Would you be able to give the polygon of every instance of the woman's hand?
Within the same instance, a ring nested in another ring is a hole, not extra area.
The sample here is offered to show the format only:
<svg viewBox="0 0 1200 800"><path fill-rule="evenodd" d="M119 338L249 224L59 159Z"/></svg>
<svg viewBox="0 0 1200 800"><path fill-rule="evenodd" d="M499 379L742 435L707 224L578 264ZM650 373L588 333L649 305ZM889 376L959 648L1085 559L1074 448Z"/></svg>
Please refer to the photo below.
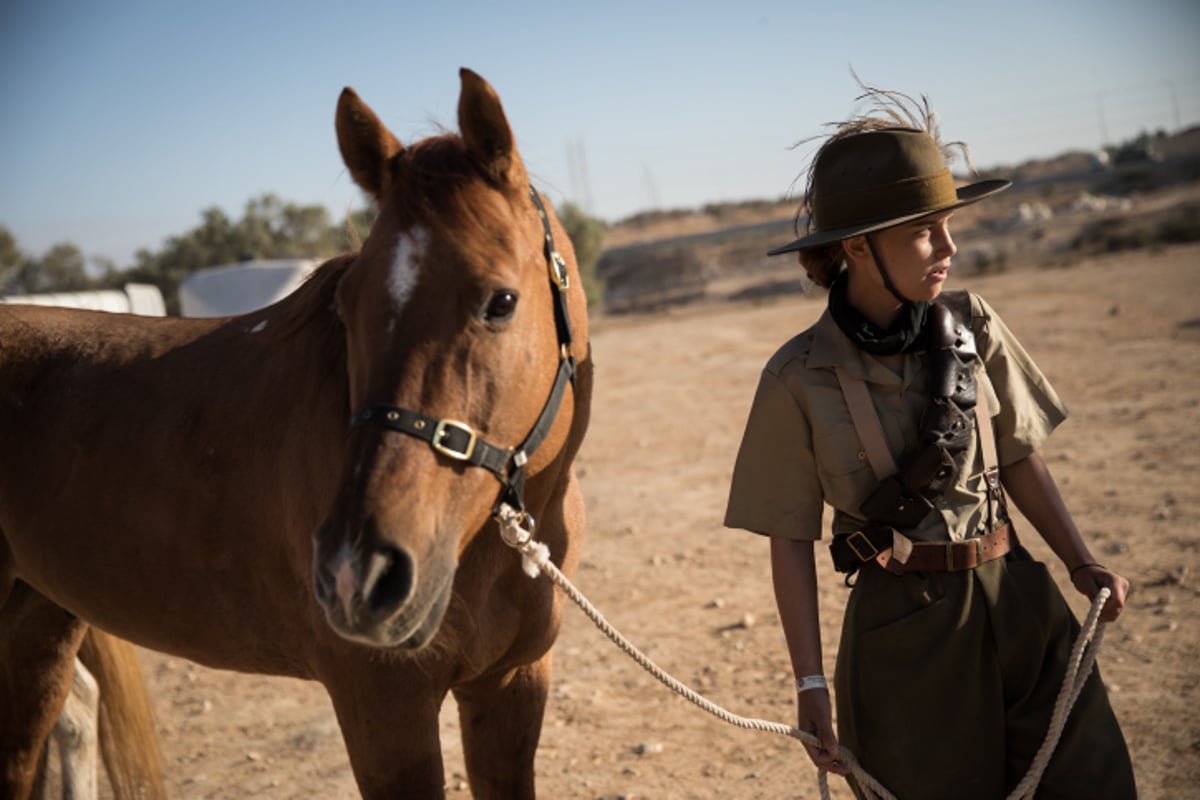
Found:
<svg viewBox="0 0 1200 800"><path fill-rule="evenodd" d="M813 689L797 694L798 710L798 720L797 727L801 730L815 735L821 742L820 748L804 742L803 744L813 764L819 768L841 775L849 773L849 766L839 760L839 745L833 728L830 696L827 689Z"/></svg>
<svg viewBox="0 0 1200 800"><path fill-rule="evenodd" d="M1130 584L1124 577L1099 564L1086 564L1074 569L1070 577L1075 588L1092 601L1102 588L1109 588L1110 596L1102 610L1099 619L1103 622L1113 622L1118 618L1124 608Z"/></svg>

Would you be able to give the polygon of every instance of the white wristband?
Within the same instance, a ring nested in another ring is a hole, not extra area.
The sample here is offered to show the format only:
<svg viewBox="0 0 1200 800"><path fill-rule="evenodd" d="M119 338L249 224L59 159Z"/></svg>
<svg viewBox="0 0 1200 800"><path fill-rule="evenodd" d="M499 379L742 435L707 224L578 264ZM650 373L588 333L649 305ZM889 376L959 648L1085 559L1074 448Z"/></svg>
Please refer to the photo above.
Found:
<svg viewBox="0 0 1200 800"><path fill-rule="evenodd" d="M827 690L828 686L825 676L817 674L795 679L795 689L798 694L814 689L820 689Z"/></svg>

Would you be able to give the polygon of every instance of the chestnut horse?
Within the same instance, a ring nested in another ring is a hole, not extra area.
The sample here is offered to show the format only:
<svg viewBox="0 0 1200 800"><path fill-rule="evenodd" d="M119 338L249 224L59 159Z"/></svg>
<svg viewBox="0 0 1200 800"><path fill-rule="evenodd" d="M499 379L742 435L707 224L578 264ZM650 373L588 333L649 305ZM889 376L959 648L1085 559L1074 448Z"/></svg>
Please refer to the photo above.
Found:
<svg viewBox="0 0 1200 800"><path fill-rule="evenodd" d="M461 135L445 134L404 147L352 90L343 91L335 117L339 146L352 178L378 202L378 217L360 252L329 260L292 295L266 309L227 319L151 319L40 307L0 307L0 566L0 797L24 796L41 745L70 688L76 650L89 623L143 646L220 668L318 679L330 694L360 791L368 797L440 797L445 792L437 713L448 691L458 700L468 778L475 797L533 797L534 765L562 602L549 581L531 581L500 536L494 515L502 502L537 521L537 534L561 568L572 572L579 558L584 506L571 465L586 430L592 388L585 299L566 234L532 189L498 97L484 79L464 69L457 116Z"/></svg>

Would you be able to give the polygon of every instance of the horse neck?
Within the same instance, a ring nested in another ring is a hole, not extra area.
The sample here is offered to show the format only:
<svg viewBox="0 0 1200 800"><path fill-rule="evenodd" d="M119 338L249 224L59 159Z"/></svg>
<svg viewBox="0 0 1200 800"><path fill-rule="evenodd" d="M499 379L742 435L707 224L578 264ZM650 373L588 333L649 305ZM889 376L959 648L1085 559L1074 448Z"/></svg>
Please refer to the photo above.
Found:
<svg viewBox="0 0 1200 800"><path fill-rule="evenodd" d="M341 431L349 417L345 333L335 309L335 294L338 282L355 256L345 255L326 261L293 293L271 306L227 323L241 330L261 331L262 338L250 337L250 346L261 346L263 363L286 365L280 381L262 381L262 402L281 415L294 415L311 420L314 414L336 410L335 429Z"/></svg>
<svg viewBox="0 0 1200 800"><path fill-rule="evenodd" d="M207 434L220 437L223 427L244 420L260 420L259 434L291 447L296 440L328 450L340 449L349 413L344 332L333 306L337 282L352 256L324 263L296 292L272 306L230 319L151 318L32 306L0 306L0 385L16 405L0 404L7 411L0 428L21 436L30 421L67 415L91 429L133 415L146 424L130 425L132 436L141 435L154 422L171 436L197 435L196 418L216 426ZM69 403L70 397L90 397L89 404Z"/></svg>

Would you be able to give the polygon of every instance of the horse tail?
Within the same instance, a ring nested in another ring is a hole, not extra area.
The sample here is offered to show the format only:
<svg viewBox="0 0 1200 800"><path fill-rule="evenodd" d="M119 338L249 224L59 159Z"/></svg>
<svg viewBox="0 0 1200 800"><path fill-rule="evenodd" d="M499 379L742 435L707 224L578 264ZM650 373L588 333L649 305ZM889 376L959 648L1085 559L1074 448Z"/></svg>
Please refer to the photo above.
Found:
<svg viewBox="0 0 1200 800"><path fill-rule="evenodd" d="M79 658L97 681L100 695L99 736L102 756L115 798L122 800L158 800L166 797L158 738L148 694L135 647L131 644L99 630L93 626L89 630L79 651Z"/></svg>

